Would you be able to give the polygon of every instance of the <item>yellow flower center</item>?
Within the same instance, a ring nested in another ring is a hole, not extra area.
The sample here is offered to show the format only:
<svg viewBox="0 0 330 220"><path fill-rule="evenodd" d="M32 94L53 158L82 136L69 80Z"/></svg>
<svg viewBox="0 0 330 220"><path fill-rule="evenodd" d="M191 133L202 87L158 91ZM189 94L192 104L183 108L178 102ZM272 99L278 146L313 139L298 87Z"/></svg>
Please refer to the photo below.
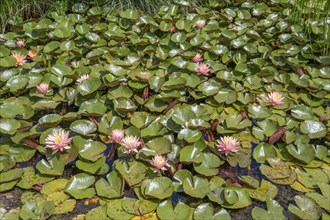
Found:
<svg viewBox="0 0 330 220"><path fill-rule="evenodd" d="M277 93L274 94L274 99L277 100L280 98L280 95Z"/></svg>
<svg viewBox="0 0 330 220"><path fill-rule="evenodd" d="M62 140L62 136L60 135L56 135L54 138L54 142L57 144L59 144Z"/></svg>
<svg viewBox="0 0 330 220"><path fill-rule="evenodd" d="M162 164L164 161L163 157L156 157L155 160L157 164Z"/></svg>

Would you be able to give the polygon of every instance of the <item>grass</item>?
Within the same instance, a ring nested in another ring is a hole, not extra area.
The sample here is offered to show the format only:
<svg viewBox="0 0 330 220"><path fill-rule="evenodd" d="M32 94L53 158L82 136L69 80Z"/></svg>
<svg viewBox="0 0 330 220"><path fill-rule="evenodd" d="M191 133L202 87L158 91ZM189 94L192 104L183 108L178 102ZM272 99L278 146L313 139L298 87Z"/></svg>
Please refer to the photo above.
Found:
<svg viewBox="0 0 330 220"><path fill-rule="evenodd" d="M295 24L299 24L304 28L306 33L311 37L312 31L312 25L316 24L312 22L322 22L326 25L323 25L323 33L324 37L323 41L324 55L330 55L330 0L297 0L294 7L292 19Z"/></svg>
<svg viewBox="0 0 330 220"><path fill-rule="evenodd" d="M95 6L100 6L105 7L109 9L121 8L122 9L133 8L142 11L147 14L154 14L158 11L160 7L168 5L175 2L173 0L0 0L0 33L3 33L7 31L9 26L16 24L28 19L33 18L38 18L47 16L51 12L56 12L59 14L65 14L69 12L74 4L79 3L86 3ZM191 6L196 6L207 2L209 0L190 0Z"/></svg>

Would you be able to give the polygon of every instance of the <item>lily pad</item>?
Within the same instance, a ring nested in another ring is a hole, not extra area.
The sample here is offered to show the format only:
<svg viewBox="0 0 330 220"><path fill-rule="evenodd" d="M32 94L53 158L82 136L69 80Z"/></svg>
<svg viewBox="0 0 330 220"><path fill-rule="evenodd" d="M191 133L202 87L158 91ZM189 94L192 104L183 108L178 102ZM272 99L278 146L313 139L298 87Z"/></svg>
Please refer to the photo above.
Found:
<svg viewBox="0 0 330 220"><path fill-rule="evenodd" d="M303 122L302 122L300 126L302 133L306 134L311 138L321 138L325 136L327 132L327 130L325 126L320 122L311 120L307 120Z"/></svg>
<svg viewBox="0 0 330 220"><path fill-rule="evenodd" d="M314 200L304 195L298 195L294 197L294 199L295 201L298 206L298 207L294 205L290 204L289 204L288 208L289 212L293 214L293 215L302 218L311 219L319 219L321 216L321 212L322 214L320 207L316 204Z"/></svg>
<svg viewBox="0 0 330 220"><path fill-rule="evenodd" d="M96 193L94 188L89 188L94 184L95 180L95 177L84 173L80 173L71 177L65 188L65 192L66 192L75 198L75 199L92 198L95 194Z"/></svg>
<svg viewBox="0 0 330 220"><path fill-rule="evenodd" d="M157 210L157 214L160 219L193 219L194 209L192 208L180 201L176 204L175 209L173 206L172 202L169 200L165 200L158 205Z"/></svg>
<svg viewBox="0 0 330 220"><path fill-rule="evenodd" d="M117 198L123 195L122 189L123 185L122 177L120 175L117 171L113 171L107 175L107 180L106 180L102 178L97 181L95 185L97 195L108 198Z"/></svg>
<svg viewBox="0 0 330 220"><path fill-rule="evenodd" d="M281 206L274 200L269 198L266 202L267 206L267 210L265 210L259 207L256 207L252 209L252 215L253 219L259 220L268 219L275 219L284 220L288 219L285 211L282 206Z"/></svg>
<svg viewBox="0 0 330 220"><path fill-rule="evenodd" d="M195 209L194 214L194 219L199 220L207 219L230 220L231 218L229 214L225 209L221 209L215 213L214 214L214 209L211 203L204 203L202 204L201 204Z"/></svg>
<svg viewBox="0 0 330 220"><path fill-rule="evenodd" d="M171 196L174 190L173 185L172 187L172 182L169 178L165 177L157 177L153 179L145 179L141 185L141 191L143 195L147 198L151 197L152 198L162 199L167 198Z"/></svg>

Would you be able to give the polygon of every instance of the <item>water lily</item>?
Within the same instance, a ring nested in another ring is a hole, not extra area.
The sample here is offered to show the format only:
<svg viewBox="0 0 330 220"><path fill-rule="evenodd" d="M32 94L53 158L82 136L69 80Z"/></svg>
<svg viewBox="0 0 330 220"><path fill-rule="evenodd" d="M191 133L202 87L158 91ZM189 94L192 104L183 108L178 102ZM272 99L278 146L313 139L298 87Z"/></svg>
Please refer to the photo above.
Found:
<svg viewBox="0 0 330 220"><path fill-rule="evenodd" d="M225 153L225 155L227 155L231 152L236 153L234 152L238 152L238 148L237 148L240 144L240 143L236 138L229 136L224 136L226 137L221 137L220 140L217 140L218 145L217 146L219 150L220 151Z"/></svg>
<svg viewBox="0 0 330 220"><path fill-rule="evenodd" d="M22 65L27 61L26 59L26 55L19 53L21 52L15 52L17 53L13 53L12 55L16 60L16 66L18 66Z"/></svg>
<svg viewBox="0 0 330 220"><path fill-rule="evenodd" d="M48 92L49 88L49 84L47 83L40 83L37 87L38 92L42 94L46 94Z"/></svg>
<svg viewBox="0 0 330 220"><path fill-rule="evenodd" d="M150 162L150 164L154 166L156 169L152 172L157 172L158 170L162 170L164 171L168 169L165 166L167 162L167 161L164 156L158 155L156 155Z"/></svg>
<svg viewBox="0 0 330 220"><path fill-rule="evenodd" d="M142 145L142 143L139 137L133 136L127 136L122 139L121 144L125 147L126 151L125 149L124 153L129 153L133 152L138 153L137 148Z"/></svg>
<svg viewBox="0 0 330 220"><path fill-rule="evenodd" d="M114 129L111 134L111 136L109 136L110 139L116 143L120 143L124 137L125 133L124 135L124 130L120 129Z"/></svg>
<svg viewBox="0 0 330 220"><path fill-rule="evenodd" d="M78 83L78 84L84 81L85 80L90 78L90 75L89 74L85 74L81 76L75 81Z"/></svg>
<svg viewBox="0 0 330 220"><path fill-rule="evenodd" d="M26 46L25 42L21 41L17 41L16 44L17 47L25 47Z"/></svg>
<svg viewBox="0 0 330 220"><path fill-rule="evenodd" d="M205 26L206 22L205 20L198 20L195 25L197 26L195 27L202 28Z"/></svg>
<svg viewBox="0 0 330 220"><path fill-rule="evenodd" d="M192 59L193 62L198 63L202 61L203 59L203 55L199 53L197 53Z"/></svg>
<svg viewBox="0 0 330 220"><path fill-rule="evenodd" d="M272 105L274 106L285 103L283 102L284 98L280 92L270 92L272 93L268 94L267 101Z"/></svg>
<svg viewBox="0 0 330 220"><path fill-rule="evenodd" d="M210 66L206 63L198 63L196 69L195 67L195 71L196 71L198 75L202 75L209 76L209 74L208 74L210 71Z"/></svg>
<svg viewBox="0 0 330 220"><path fill-rule="evenodd" d="M172 33L176 32L176 29L173 25L169 30L170 33Z"/></svg>
<svg viewBox="0 0 330 220"><path fill-rule="evenodd" d="M53 150L53 154L54 154L58 151L63 151L66 149L70 149L69 143L71 142L72 138L69 138L69 130L67 133L65 130L61 129L57 130L56 130L51 134L49 134L45 141L46 145L46 148L50 148Z"/></svg>
<svg viewBox="0 0 330 220"><path fill-rule="evenodd" d="M37 56L38 54L38 52L33 50L29 50L28 53L28 55L31 59Z"/></svg>

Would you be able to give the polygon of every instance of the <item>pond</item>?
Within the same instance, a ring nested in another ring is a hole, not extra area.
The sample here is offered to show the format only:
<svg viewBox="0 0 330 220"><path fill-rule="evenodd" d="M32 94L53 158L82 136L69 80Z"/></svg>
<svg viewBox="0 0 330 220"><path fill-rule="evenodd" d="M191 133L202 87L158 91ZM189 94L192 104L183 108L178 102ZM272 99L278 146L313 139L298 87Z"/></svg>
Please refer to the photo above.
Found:
<svg viewBox="0 0 330 220"><path fill-rule="evenodd" d="M173 4L161 7L157 14L149 15L134 9L112 10L99 6L77 4L70 13L63 15L54 12L47 17L29 20L11 25L6 33L0 35L0 219L243 219L329 219L330 213L330 150L330 58L327 43L327 21L310 17L301 25L292 21L295 11L301 9L292 2L283 0L259 1L210 1L204 5L196 6L186 1L178 0ZM306 25L312 27L306 31Z"/></svg>

